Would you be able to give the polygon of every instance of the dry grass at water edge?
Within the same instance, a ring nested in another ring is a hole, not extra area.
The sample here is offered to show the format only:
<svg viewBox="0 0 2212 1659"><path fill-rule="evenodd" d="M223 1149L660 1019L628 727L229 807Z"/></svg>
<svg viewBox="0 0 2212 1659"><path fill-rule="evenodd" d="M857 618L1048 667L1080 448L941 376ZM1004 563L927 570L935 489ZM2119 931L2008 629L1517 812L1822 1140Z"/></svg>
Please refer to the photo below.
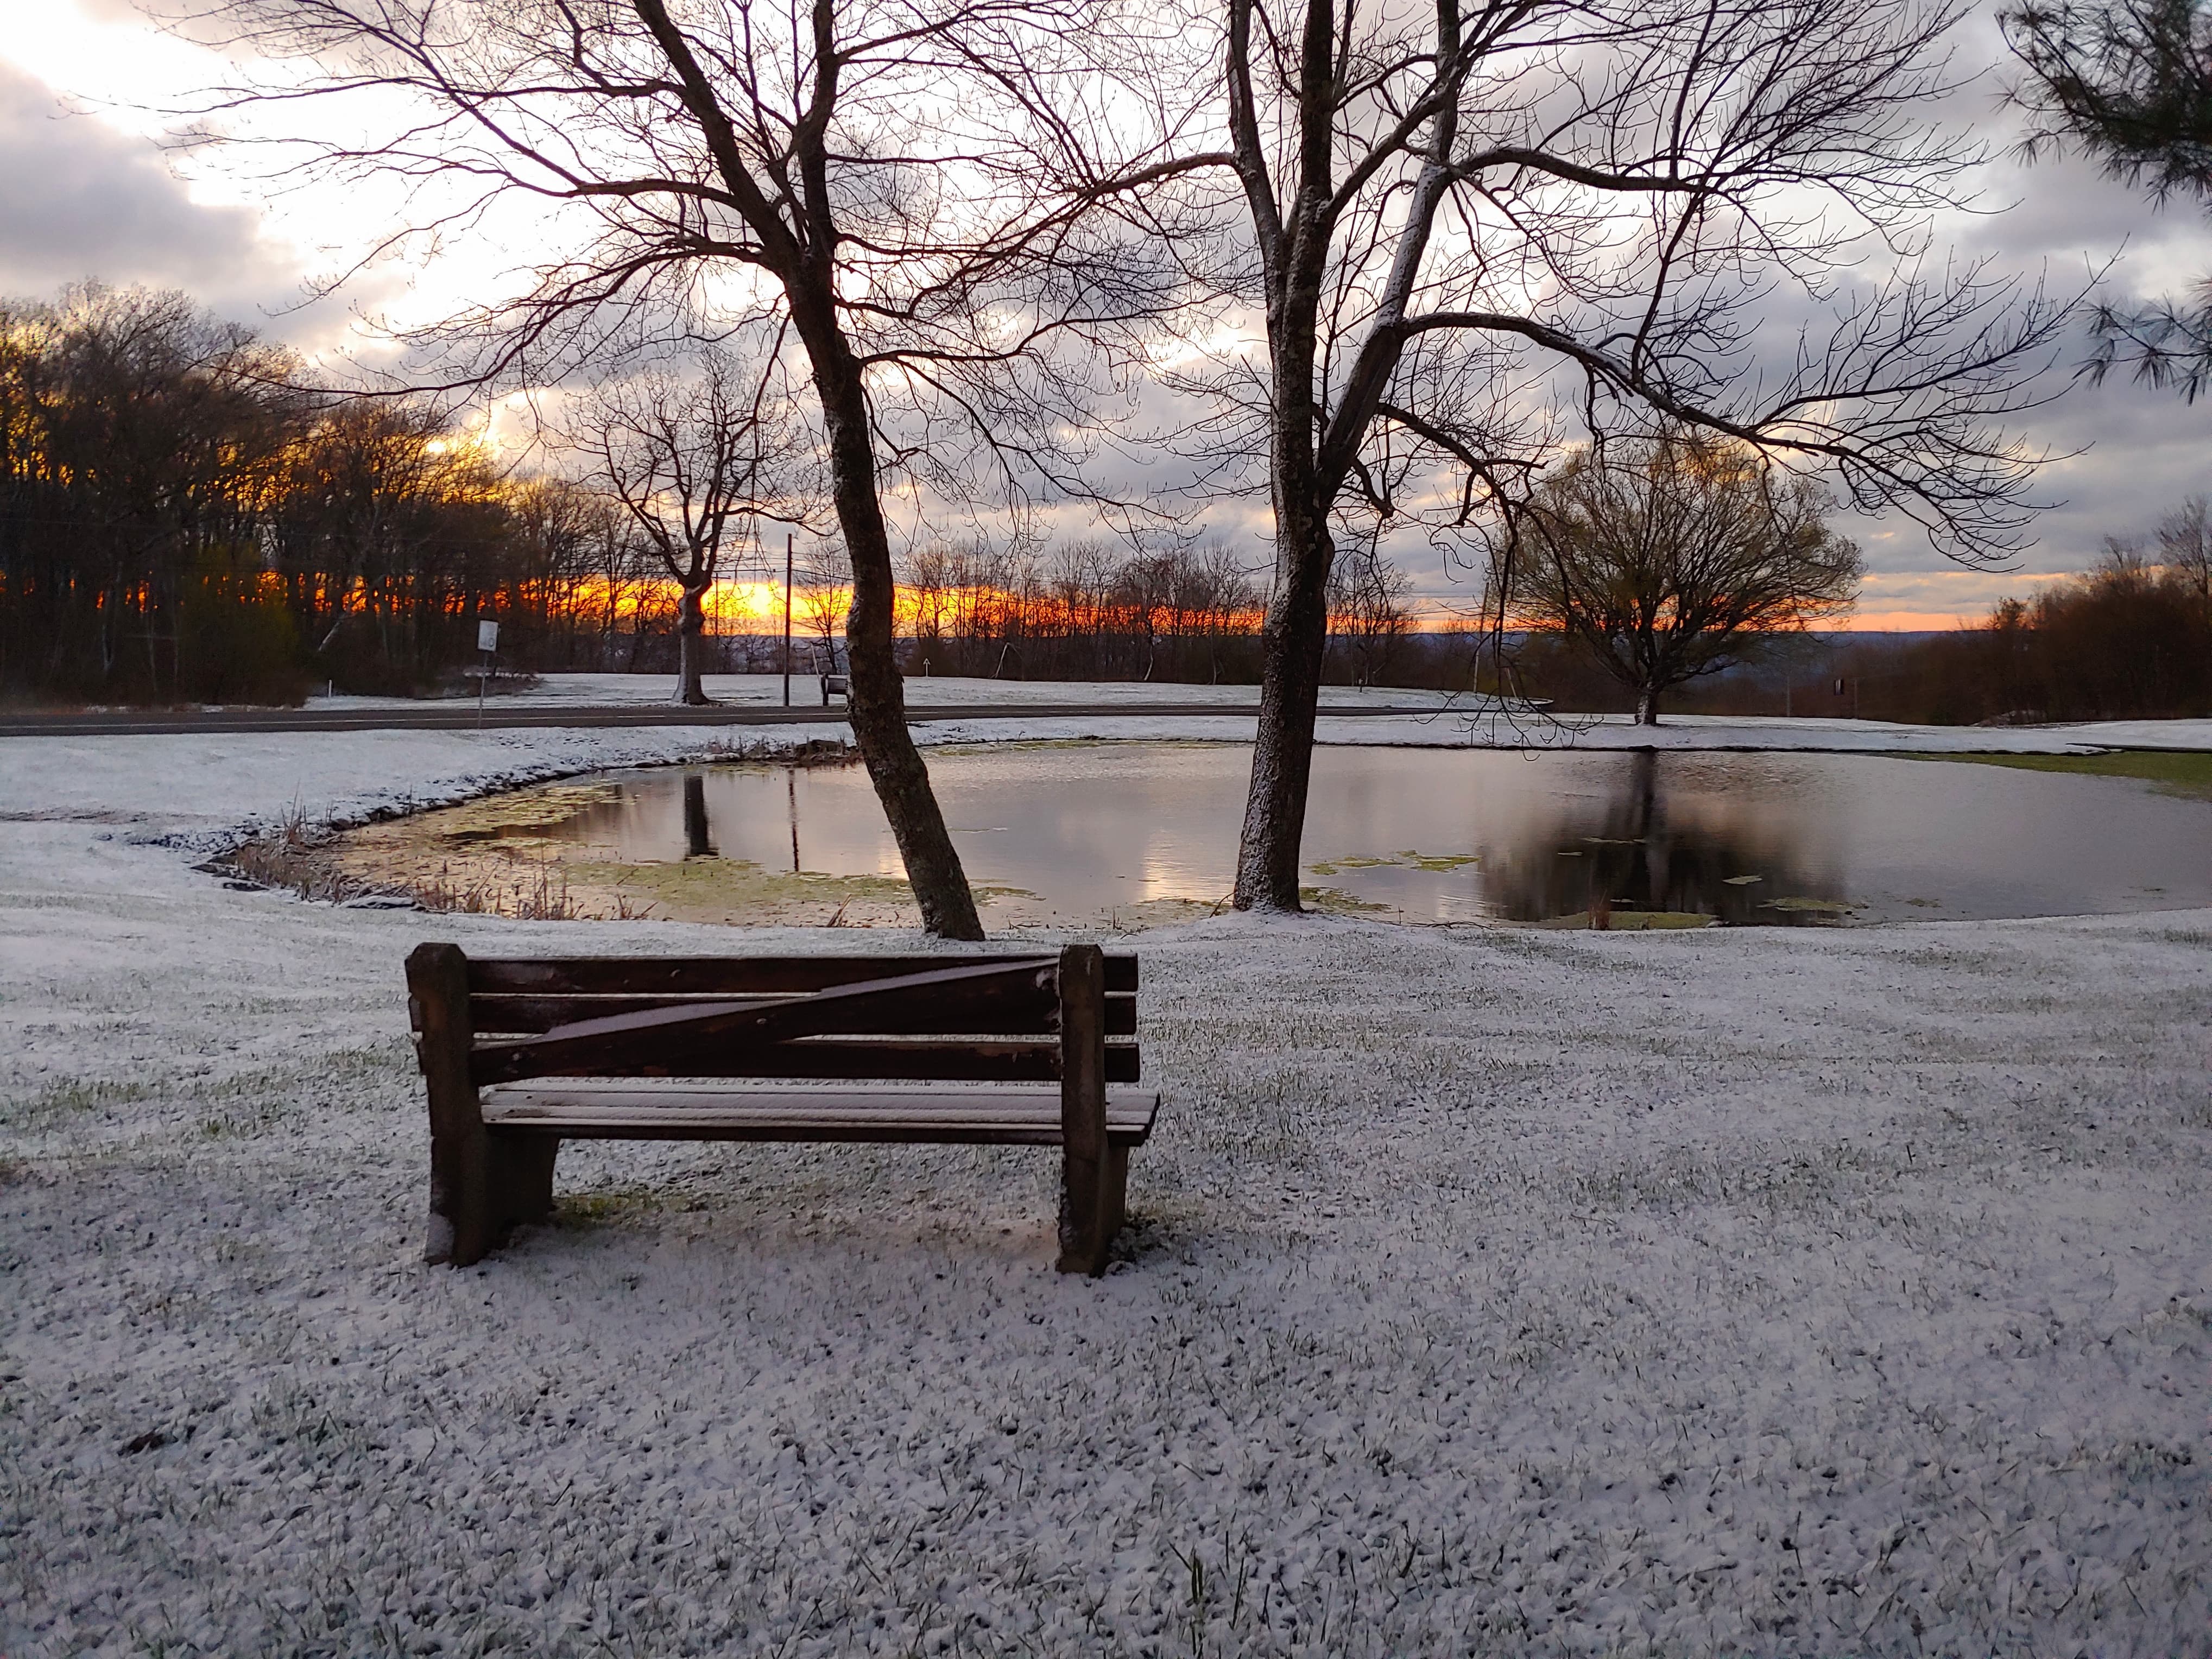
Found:
<svg viewBox="0 0 2212 1659"><path fill-rule="evenodd" d="M449 860L427 878L392 879L349 868L345 838L352 827L313 820L296 796L280 814L275 826L201 867L207 872L244 884L291 892L303 899L343 905L386 898L398 908L410 902L431 912L495 916L522 921L647 920L664 908L657 900L640 903L632 895L615 890L605 909L594 909L571 890L568 874L557 856L544 852L518 878L465 871L457 878ZM810 767L851 765L858 757L842 739L810 738L795 744L719 738L700 760L669 763L678 765L769 763ZM459 843L496 842L502 830L549 821L535 804L552 779L522 791L492 791L459 810L469 826L449 838ZM492 810L489 827L473 821L503 794L521 796L520 817L514 809ZM418 816L405 806L373 816L372 822Z"/></svg>

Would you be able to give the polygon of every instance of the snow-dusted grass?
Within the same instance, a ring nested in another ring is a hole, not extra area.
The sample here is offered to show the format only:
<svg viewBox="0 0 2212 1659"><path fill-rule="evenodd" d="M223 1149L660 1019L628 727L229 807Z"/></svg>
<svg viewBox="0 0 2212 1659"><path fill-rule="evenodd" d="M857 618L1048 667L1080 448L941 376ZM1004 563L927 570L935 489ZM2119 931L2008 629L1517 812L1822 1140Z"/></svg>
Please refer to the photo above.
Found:
<svg viewBox="0 0 2212 1659"><path fill-rule="evenodd" d="M112 739L127 755L0 745L10 820L0 830L0 1653L884 1652L2201 1654L2212 1650L2207 1360L2212 1354L2211 914L1878 929L1593 935L1223 920L1143 938L1147 1070L1167 1096L1158 1134L1134 1161L1127 1258L1098 1284L1051 1273L1052 1158L1019 1150L593 1146L563 1152L562 1220L470 1272L421 1266L425 1133L400 996L400 957L424 936L504 951L908 948L910 939L356 913L221 888L143 840L320 805L434 794L492 754L517 775L678 732Z"/></svg>

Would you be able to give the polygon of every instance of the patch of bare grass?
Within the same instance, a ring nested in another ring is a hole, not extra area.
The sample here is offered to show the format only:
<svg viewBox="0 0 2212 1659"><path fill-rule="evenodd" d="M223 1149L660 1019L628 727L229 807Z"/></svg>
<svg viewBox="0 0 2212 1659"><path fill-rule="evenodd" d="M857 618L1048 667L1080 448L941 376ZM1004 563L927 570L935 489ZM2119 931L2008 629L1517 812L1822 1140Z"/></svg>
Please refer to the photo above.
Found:
<svg viewBox="0 0 2212 1659"><path fill-rule="evenodd" d="M2212 752L2123 750L2094 754L2023 754L1989 752L1914 755L1911 758L1957 762L2051 773L2136 779L2154 783L2160 793L2191 799L2212 800Z"/></svg>

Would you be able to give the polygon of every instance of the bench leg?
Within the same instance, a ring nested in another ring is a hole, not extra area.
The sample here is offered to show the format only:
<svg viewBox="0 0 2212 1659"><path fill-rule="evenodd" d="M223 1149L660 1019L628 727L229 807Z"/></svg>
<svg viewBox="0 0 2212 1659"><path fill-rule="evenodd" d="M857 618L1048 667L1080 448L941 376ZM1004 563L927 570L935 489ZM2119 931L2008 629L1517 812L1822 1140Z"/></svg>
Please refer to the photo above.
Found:
<svg viewBox="0 0 2212 1659"><path fill-rule="evenodd" d="M1124 1224L1128 1148L1109 1146L1103 1158L1089 1159L1069 1154L1065 1160L1059 1231L1060 1251L1058 1271L1099 1276L1106 1270L1111 1246Z"/></svg>
<svg viewBox="0 0 2212 1659"><path fill-rule="evenodd" d="M1065 1157L1059 1229L1060 1254L1056 1265L1058 1271L1097 1276L1104 1272L1111 1232L1108 1225L1108 1182L1104 1160L1081 1158L1071 1152Z"/></svg>
<svg viewBox="0 0 2212 1659"><path fill-rule="evenodd" d="M1105 1161L1103 1202L1104 1212L1102 1227L1104 1245L1109 1246L1125 1224L1127 1177L1130 1149L1126 1146L1109 1146Z"/></svg>
<svg viewBox="0 0 2212 1659"><path fill-rule="evenodd" d="M498 1188L500 1235L515 1224L541 1222L551 1213L553 1178L560 1143L558 1138L534 1135L504 1135L495 1132L488 1135L493 1177Z"/></svg>
<svg viewBox="0 0 2212 1659"><path fill-rule="evenodd" d="M545 1220L552 1206L552 1182L560 1141L550 1137L503 1135L480 1129L474 1137L454 1137L463 1144L441 1146L434 1139L429 1261L467 1267L504 1243L515 1224Z"/></svg>
<svg viewBox="0 0 2212 1659"><path fill-rule="evenodd" d="M416 947L406 961L410 1018L428 1098L430 1149L428 1224L425 1261L465 1267L481 1259L497 1241L500 1196L493 1175L492 1156L469 1065L471 1038L465 957L457 945L429 942Z"/></svg>
<svg viewBox="0 0 2212 1659"><path fill-rule="evenodd" d="M1059 1229L1060 1249L1058 1271L1097 1276L1105 1271L1108 1249L1119 1223L1121 1172L1126 1170L1126 1155L1119 1160L1106 1135L1103 956L1097 945L1073 945L1062 949L1059 967L1062 1140L1064 1168Z"/></svg>

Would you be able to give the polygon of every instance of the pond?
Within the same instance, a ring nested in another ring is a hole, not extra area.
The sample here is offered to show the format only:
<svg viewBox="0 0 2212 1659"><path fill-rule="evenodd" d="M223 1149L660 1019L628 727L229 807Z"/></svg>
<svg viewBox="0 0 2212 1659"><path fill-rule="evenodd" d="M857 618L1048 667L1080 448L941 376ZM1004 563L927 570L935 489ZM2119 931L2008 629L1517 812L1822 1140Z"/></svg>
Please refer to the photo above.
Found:
<svg viewBox="0 0 2212 1659"><path fill-rule="evenodd" d="M1835 922L2118 912L2212 905L2212 805L2128 779L2068 775L1935 760L1820 754L1490 750L1332 747L1317 750L1304 852L1312 901L1324 908L1425 923L1492 921L1587 927L1594 909L1610 926ZM574 914L876 924L912 921L899 858L863 769L754 763L613 774L517 793L360 832L356 868L423 884L432 866L447 889L556 869ZM1140 927L1212 912L1230 892L1249 748L1209 743L1006 744L929 752L930 772L989 927L1067 922Z"/></svg>

